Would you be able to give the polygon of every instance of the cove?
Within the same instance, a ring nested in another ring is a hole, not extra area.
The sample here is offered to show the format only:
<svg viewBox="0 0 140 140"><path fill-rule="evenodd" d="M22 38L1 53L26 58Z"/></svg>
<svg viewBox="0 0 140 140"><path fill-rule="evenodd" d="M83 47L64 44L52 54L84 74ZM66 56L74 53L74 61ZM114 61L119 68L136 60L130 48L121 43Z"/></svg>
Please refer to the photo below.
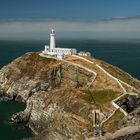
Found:
<svg viewBox="0 0 140 140"><path fill-rule="evenodd" d="M28 138L32 136L32 134L30 130L26 128L24 124L19 124L11 123L9 120L14 113L21 111L25 109L25 105L12 101L4 102L6 101L0 101L0 140L20 140Z"/></svg>

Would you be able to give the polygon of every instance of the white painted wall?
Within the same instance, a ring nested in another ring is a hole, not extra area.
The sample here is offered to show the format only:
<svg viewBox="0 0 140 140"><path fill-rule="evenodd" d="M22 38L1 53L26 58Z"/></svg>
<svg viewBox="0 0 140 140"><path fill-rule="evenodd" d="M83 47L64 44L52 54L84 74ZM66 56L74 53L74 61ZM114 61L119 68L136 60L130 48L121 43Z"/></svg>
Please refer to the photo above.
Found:
<svg viewBox="0 0 140 140"><path fill-rule="evenodd" d="M48 45L47 45L45 45L45 50L43 51L48 52L50 48Z"/></svg>
<svg viewBox="0 0 140 140"><path fill-rule="evenodd" d="M55 33L54 29L51 29L50 36L50 52L53 52L53 50L55 47Z"/></svg>

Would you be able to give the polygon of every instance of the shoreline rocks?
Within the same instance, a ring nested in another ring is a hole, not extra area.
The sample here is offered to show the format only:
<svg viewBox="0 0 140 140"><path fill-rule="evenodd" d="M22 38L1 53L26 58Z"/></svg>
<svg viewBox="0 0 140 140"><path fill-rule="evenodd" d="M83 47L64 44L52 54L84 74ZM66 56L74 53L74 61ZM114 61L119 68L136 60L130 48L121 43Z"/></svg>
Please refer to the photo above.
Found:
<svg viewBox="0 0 140 140"><path fill-rule="evenodd" d="M29 120L30 115L29 114L25 114L23 111L19 111L21 112L18 112L12 115L11 119L9 120L14 123L19 123L28 122Z"/></svg>

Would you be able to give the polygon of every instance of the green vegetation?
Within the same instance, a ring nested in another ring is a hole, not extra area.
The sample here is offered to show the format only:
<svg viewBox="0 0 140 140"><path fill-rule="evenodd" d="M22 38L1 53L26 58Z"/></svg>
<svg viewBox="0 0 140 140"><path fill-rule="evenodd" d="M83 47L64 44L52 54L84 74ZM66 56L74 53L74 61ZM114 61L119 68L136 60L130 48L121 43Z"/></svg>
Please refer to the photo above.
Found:
<svg viewBox="0 0 140 140"><path fill-rule="evenodd" d="M113 116L107 121L103 124L103 130L106 132L114 132L119 129L118 125L121 119L122 120L124 116L125 115L121 112L119 111L121 110L117 110Z"/></svg>
<svg viewBox="0 0 140 140"><path fill-rule="evenodd" d="M111 90L97 90L87 89L89 90L85 90L83 91L87 94L84 95L84 99L89 102L92 103L92 102L98 105L110 103L110 101L111 101L116 98L119 94L118 92L115 92Z"/></svg>

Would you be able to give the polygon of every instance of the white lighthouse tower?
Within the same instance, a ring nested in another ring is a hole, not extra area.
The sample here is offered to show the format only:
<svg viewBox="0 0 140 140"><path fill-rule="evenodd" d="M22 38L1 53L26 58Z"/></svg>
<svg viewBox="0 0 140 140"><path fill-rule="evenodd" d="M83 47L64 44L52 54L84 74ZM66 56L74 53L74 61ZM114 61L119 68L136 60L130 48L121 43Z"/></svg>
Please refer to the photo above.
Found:
<svg viewBox="0 0 140 140"><path fill-rule="evenodd" d="M55 44L55 30L53 29L51 29L50 36L50 52L54 52L52 51L54 50L56 45Z"/></svg>

